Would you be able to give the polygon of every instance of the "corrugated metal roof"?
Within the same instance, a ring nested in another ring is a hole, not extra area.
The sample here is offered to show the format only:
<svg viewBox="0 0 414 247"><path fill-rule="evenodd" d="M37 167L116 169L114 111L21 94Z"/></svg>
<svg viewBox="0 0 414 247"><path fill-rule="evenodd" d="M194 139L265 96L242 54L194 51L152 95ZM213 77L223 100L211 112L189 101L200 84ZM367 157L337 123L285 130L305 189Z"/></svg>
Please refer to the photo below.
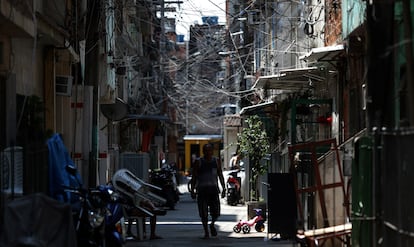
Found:
<svg viewBox="0 0 414 247"><path fill-rule="evenodd" d="M236 127L241 126L241 119L239 114L235 114L233 115L225 115L223 121L224 126L229 127Z"/></svg>
<svg viewBox="0 0 414 247"><path fill-rule="evenodd" d="M240 112L240 115L246 114L246 113L260 109L271 105L275 103L272 101L268 102L267 102L254 105L251 106L243 107Z"/></svg>
<svg viewBox="0 0 414 247"><path fill-rule="evenodd" d="M341 44L339 45L322 47L314 48L308 53L305 55L300 57L299 59L309 62L325 62L336 61L344 51L344 46Z"/></svg>
<svg viewBox="0 0 414 247"><path fill-rule="evenodd" d="M310 82L320 82L326 80L325 73L325 69L321 67L310 67L306 68L302 68L285 70L281 70L278 74L266 76L260 76L256 81L252 88L254 89L256 88L271 89L291 91L297 91L310 88L309 87Z"/></svg>

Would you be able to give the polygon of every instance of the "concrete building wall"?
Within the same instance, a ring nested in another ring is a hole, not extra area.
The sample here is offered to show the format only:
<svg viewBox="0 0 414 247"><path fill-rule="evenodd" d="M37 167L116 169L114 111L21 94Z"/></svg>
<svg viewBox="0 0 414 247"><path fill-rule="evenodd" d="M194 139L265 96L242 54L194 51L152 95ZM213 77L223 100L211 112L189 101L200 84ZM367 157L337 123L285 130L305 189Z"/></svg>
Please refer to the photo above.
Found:
<svg viewBox="0 0 414 247"><path fill-rule="evenodd" d="M11 48L12 51L10 59L11 63L11 72L16 74L16 90L17 94L28 95L26 96L32 95L43 96L43 80L42 82L43 74L42 70L43 66L42 48L33 48L36 44L33 39L17 38L13 38Z"/></svg>
<svg viewBox="0 0 414 247"><path fill-rule="evenodd" d="M224 169L229 169L229 161L231 158L233 153L236 153L237 149L237 139L238 127L225 127L224 129L223 144L224 148L223 149L223 157L224 161L223 166Z"/></svg>

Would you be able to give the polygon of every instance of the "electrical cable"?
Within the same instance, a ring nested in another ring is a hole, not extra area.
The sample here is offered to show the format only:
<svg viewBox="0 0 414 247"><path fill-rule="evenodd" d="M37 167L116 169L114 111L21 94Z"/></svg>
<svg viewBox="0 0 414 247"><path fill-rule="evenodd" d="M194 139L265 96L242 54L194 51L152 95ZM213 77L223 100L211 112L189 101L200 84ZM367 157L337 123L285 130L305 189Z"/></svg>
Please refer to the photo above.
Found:
<svg viewBox="0 0 414 247"><path fill-rule="evenodd" d="M214 53L209 53L208 50L214 50L225 42L219 42L217 43L205 43L209 45L199 50L203 55L202 59L190 56L188 61L172 60L165 65L165 73L177 71L177 69L189 69L192 71L202 68L197 64L210 64L214 58ZM215 93L219 93L227 97L239 98L241 93L247 93L252 96L254 93L249 93L247 90L239 92L231 92L219 87L214 83L210 81L201 81L190 76L188 79L193 82L189 85L199 85L192 90L192 93L199 92L209 95ZM186 87L175 86L167 90L163 88L161 89L175 105L179 105L178 103L183 101L180 100L180 96L187 94ZM249 56L253 56L254 52L253 47L249 47L245 55L236 54L230 58L235 59L239 61L241 70L246 73L246 64L249 60ZM148 98L144 101L149 104L145 108L146 110L153 109L157 109L154 106L158 105L165 100L157 101L151 94L152 90L149 89L148 84L146 84L141 88L144 89ZM230 80L235 77L235 73L225 77L224 80ZM202 43L203 41L202 37L195 37L195 41ZM131 41L131 35L129 32L125 38ZM184 13L188 14L189 12L182 8L180 14ZM193 8L200 13L203 13L194 7L194 3L190 1L193 5ZM188 86L188 81L186 81L182 84ZM248 7L253 6L254 0ZM139 17L134 21L141 21ZM141 20L144 24L147 20ZM171 90L177 90L171 94ZM152 25L156 27L157 23ZM279 40L283 40L279 36ZM275 51L279 53L283 51ZM135 77L139 77L139 73ZM138 65L135 63L131 63L131 64ZM153 79L157 81L157 78ZM185 111L179 111L182 113ZM136 60L132 62L138 61Z"/></svg>

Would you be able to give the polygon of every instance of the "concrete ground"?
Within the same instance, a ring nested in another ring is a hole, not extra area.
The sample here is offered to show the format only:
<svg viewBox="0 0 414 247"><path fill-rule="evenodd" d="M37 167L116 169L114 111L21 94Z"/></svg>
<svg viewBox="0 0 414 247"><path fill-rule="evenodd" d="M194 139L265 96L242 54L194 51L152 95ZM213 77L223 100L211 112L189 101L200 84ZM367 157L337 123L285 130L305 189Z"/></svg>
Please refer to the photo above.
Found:
<svg viewBox="0 0 414 247"><path fill-rule="evenodd" d="M229 246L235 246L240 247L247 246L251 247L264 246L299 246L295 241L287 240L280 240L276 234L267 233L267 224L264 232L257 232L253 227L250 233L246 234L233 232L233 227L241 219L245 220L247 217L247 206L243 205L231 206L227 205L226 200L222 198L221 205L222 213L216 225L218 236L206 240L201 238L203 235L203 229L198 214L196 202L192 199L187 191L187 185L183 184L179 188L182 194L175 210L169 210L165 216L159 216L157 220L157 228L156 233L162 237L162 239L152 240L145 239L143 240L132 240L127 242L126 247L141 246L155 247L174 246L218 246L222 247ZM149 236L149 226L147 221L146 231ZM131 229L136 230L135 226Z"/></svg>

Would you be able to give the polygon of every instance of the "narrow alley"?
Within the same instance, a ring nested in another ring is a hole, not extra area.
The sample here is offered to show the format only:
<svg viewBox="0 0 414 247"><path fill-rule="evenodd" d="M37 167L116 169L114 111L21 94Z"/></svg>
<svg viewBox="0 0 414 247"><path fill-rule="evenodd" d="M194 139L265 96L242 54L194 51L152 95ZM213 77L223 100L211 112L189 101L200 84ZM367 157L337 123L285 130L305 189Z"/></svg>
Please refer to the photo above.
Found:
<svg viewBox="0 0 414 247"><path fill-rule="evenodd" d="M241 219L246 219L247 215L247 205L228 206L224 198L222 199L221 208L222 214L217 223L218 236L206 240L201 238L203 234L202 226L198 216L196 201L191 198L189 192L185 192L180 197L180 201L177 205L175 210L169 210L165 216L161 216L157 218L157 234L163 237L162 239L152 240L145 239L140 241L128 241L125 247L143 246L147 247L176 246L236 246L240 247L247 246L276 246L291 247L299 245L293 241L287 240L279 240L275 234L267 233L267 228L262 232L256 232L253 228L249 234L237 233L233 232L233 226ZM148 221L146 227L147 233L149 230ZM185 191L185 188L180 188L180 191ZM135 225L132 230L136 230Z"/></svg>

